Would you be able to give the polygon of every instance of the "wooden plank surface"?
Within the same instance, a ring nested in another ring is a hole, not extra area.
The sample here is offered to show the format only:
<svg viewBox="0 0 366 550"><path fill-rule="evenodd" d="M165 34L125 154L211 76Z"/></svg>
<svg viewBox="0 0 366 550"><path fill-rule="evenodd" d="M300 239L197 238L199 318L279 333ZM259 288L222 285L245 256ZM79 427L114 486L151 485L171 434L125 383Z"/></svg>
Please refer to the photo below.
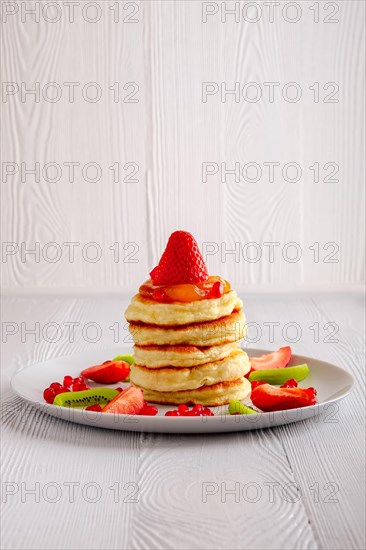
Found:
<svg viewBox="0 0 366 550"><path fill-rule="evenodd" d="M109 328L120 319L120 343L125 346L123 312L127 302L120 296L109 298L10 298L4 301L3 322L17 324L20 333L8 337L2 348L2 495L3 516L2 545L4 549L61 548L225 548L229 549L258 548L360 549L365 547L364 452L364 398L362 382L364 374L364 298L360 295L314 296L244 295L245 309L249 320L260 328L259 340L251 330L249 346L272 349L284 343L283 331L289 322L301 327L301 339L292 345L295 352L334 362L354 374L358 383L350 396L320 418L272 429L242 433L189 436L111 432L62 422L33 411L12 394L9 385L13 373L29 364L61 355L78 353L115 345L114 332ZM31 334L22 340L20 330L31 329L37 321L41 329L52 321L64 329L67 322L80 323L72 343L65 329L58 343L50 344L42 338L37 343ZM82 338L81 329L87 322L99 322L102 338L92 345ZM336 336L330 337L326 322L340 327ZM27 491L35 488L40 483L40 501ZM276 323L272 339L268 323ZM76 483L74 497L70 498L71 485ZM319 338L314 330L314 323L319 323ZM229 493L240 486L239 496ZM49 502L59 496L58 502Z"/></svg>
<svg viewBox="0 0 366 550"><path fill-rule="evenodd" d="M278 3L271 23L269 7L257 1L246 19L255 17L256 4L263 14L257 23L247 22L242 15L247 2L212 2L211 9L218 12L204 18L205 3L188 0L172 0L119 3L109 0L94 2L101 11L100 20L90 24L82 10L85 3L77 4L72 24L63 1L59 1L61 20L49 24L42 11L38 22L21 11L40 3L29 0L15 3L19 12L7 16L2 28L2 52L3 80L20 89L2 102L3 128L3 162L18 164L18 173L2 179L3 202L10 205L2 215L3 240L26 248L42 247L39 261L29 254L24 261L19 250L2 265L4 286L10 289L117 289L144 279L156 262L171 231L179 227L194 232L200 244L210 242L216 251L208 257L212 273L223 267L239 284L261 288L363 284L365 237L360 229L364 219L364 47L364 1L324 2ZM48 182L42 174L38 183L30 173L21 180L21 162L29 170L36 164L58 163L63 173L59 181ZM221 163L229 170L257 162L263 175L258 182L236 181L232 174L223 183ZM241 89L252 81L263 95L257 103L221 93L222 89L233 90L237 82ZM298 163L303 174L295 184L281 176L286 163ZM45 100L42 93L52 81L62 88L60 101ZM99 181L90 182L82 170L89 163L97 163L102 171ZM285 93L290 82L301 88L301 99L291 103ZM22 101L21 82L29 89L40 84L39 103L29 94ZM210 161L219 172L202 182L202 164ZM95 81L103 94L98 102L84 99L96 91L84 87ZM203 101L202 87L207 81L220 90ZM293 241L302 254L298 262L284 261L283 255L292 257L297 250L286 248ZM100 262L88 261L96 252L83 246L96 242L102 255ZM242 248L249 242L260 248L261 257L257 262L255 247L243 258ZM59 261L47 260L57 252L46 247L52 241L62 249ZM239 20L224 11L235 5L241 9ZM76 82L74 102L70 102L67 82ZM335 182L324 181L336 165L340 169ZM269 180L270 162L279 163L274 181ZM276 243L276 259L270 262L268 243ZM69 261L69 242L76 242L75 261ZM74 183L69 180L69 162L76 162ZM116 183L111 167L119 163L120 179ZM319 183L314 182L314 163L319 163ZM274 101L269 100L269 82L275 84ZM224 254L239 245L239 261L234 254ZM111 245L120 243L117 261ZM87 17L94 18L93 8L88 8ZM119 99L115 94L115 83L119 83ZM299 10L299 21L290 22ZM136 166L138 174L128 178ZM129 16L137 22L123 22ZM120 20L115 23L117 6Z"/></svg>

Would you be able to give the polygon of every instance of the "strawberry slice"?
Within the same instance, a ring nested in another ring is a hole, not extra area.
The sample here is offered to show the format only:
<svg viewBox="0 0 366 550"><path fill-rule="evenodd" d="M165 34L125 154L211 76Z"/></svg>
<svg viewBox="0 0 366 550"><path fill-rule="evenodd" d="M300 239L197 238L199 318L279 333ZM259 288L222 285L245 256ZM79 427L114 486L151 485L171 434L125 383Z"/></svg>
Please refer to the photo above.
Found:
<svg viewBox="0 0 366 550"><path fill-rule="evenodd" d="M144 407L145 403L142 390L134 386L130 386L130 387L120 393L105 406L102 410L103 413L107 412L110 413L125 414L136 415L140 414Z"/></svg>
<svg viewBox="0 0 366 550"><path fill-rule="evenodd" d="M312 388L305 389L296 387L286 388L283 387L279 388L266 383L256 386L252 391L251 396L251 400L255 407L265 412L285 410L308 406L316 404L316 390Z"/></svg>
<svg viewBox="0 0 366 550"><path fill-rule="evenodd" d="M89 367L81 372L81 375L95 382L102 384L110 384L119 382L125 380L128 376L130 372L130 364L125 361L107 361L102 364Z"/></svg>
<svg viewBox="0 0 366 550"><path fill-rule="evenodd" d="M208 280L208 273L206 265L200 252L196 241L192 235L188 232L182 231L177 231L172 233L169 239L165 250L158 265L151 271L150 276L155 286L156 285L194 284Z"/></svg>
<svg viewBox="0 0 366 550"><path fill-rule="evenodd" d="M287 366L291 358L292 351L290 346L281 348L274 352L257 357L250 358L251 370L263 370L268 369L283 368Z"/></svg>

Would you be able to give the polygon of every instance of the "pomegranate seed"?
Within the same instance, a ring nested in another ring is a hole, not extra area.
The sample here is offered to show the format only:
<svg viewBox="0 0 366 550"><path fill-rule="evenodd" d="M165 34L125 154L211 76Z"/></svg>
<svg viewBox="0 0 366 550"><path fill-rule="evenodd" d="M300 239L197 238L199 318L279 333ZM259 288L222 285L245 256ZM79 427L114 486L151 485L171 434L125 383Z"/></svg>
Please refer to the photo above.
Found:
<svg viewBox="0 0 366 550"><path fill-rule="evenodd" d="M195 404L192 410L192 411L196 412L201 413L203 409L203 406L199 404Z"/></svg>
<svg viewBox="0 0 366 550"><path fill-rule="evenodd" d="M123 388L119 387L117 387L116 390L121 393L122 392L124 391Z"/></svg>
<svg viewBox="0 0 366 550"><path fill-rule="evenodd" d="M80 377L75 378L73 381L74 384L85 384L85 378L82 376L78 376Z"/></svg>
<svg viewBox="0 0 366 550"><path fill-rule="evenodd" d="M49 387L50 388L46 388L43 393L43 396L46 402L50 404L53 404L54 399L56 395L54 390L53 389Z"/></svg>
<svg viewBox="0 0 366 550"><path fill-rule="evenodd" d="M189 411L189 407L188 406L184 404L180 404L178 407L178 412L183 415L188 411Z"/></svg>
<svg viewBox="0 0 366 550"><path fill-rule="evenodd" d="M93 404L95 405L91 405L85 408L85 410L98 412L102 411L102 408L100 404Z"/></svg>
<svg viewBox="0 0 366 550"><path fill-rule="evenodd" d="M74 380L70 375L66 375L63 380L63 383L64 387L69 387L73 384L73 380Z"/></svg>
<svg viewBox="0 0 366 550"><path fill-rule="evenodd" d="M208 408L203 408L203 411L202 411L204 415L209 416L214 416L214 413Z"/></svg>
<svg viewBox="0 0 366 550"><path fill-rule="evenodd" d="M62 385L60 388L56 389L53 390L56 396L57 395L65 392L65 389ZM68 391L67 389L66 391Z"/></svg>
<svg viewBox="0 0 366 550"><path fill-rule="evenodd" d="M179 410L174 410L170 411L167 411L165 414L165 416L181 416L179 412L177 411Z"/></svg>
<svg viewBox="0 0 366 550"><path fill-rule="evenodd" d="M140 413L140 415L155 416L158 412L158 411L157 407L151 405L147 405L145 406L144 406Z"/></svg>
<svg viewBox="0 0 366 550"><path fill-rule="evenodd" d="M54 390L57 390L63 387L62 384L61 384L57 382L53 382L49 387Z"/></svg>

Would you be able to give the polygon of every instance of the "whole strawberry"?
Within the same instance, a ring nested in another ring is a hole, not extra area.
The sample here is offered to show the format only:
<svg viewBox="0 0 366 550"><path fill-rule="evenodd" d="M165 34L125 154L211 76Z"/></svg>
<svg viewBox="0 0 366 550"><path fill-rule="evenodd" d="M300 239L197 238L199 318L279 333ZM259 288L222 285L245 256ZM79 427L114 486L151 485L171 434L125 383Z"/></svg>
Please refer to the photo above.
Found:
<svg viewBox="0 0 366 550"><path fill-rule="evenodd" d="M199 250L197 243L193 236L189 232L181 231L176 231L171 234L164 252L157 267L152 270L150 274L152 280L155 285L192 284L208 280L208 273L206 265Z"/></svg>

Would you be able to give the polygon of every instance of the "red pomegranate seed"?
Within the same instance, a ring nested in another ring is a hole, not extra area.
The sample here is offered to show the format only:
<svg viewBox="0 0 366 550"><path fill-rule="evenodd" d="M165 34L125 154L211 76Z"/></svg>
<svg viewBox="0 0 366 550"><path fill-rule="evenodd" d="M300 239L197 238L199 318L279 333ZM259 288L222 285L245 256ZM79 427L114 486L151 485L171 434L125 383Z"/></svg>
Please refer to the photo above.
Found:
<svg viewBox="0 0 366 550"><path fill-rule="evenodd" d="M140 413L140 415L155 416L158 412L158 411L157 407L151 405L147 405L145 406L144 406Z"/></svg>
<svg viewBox="0 0 366 550"><path fill-rule="evenodd" d="M66 389L65 391L65 389L62 385L60 388L53 390L56 396L57 395L63 393L66 391L69 391Z"/></svg>
<svg viewBox="0 0 366 550"><path fill-rule="evenodd" d="M209 416L214 416L214 413L208 408L203 408L203 411L202 411L204 415Z"/></svg>
<svg viewBox="0 0 366 550"><path fill-rule="evenodd" d="M177 411L179 410L174 410L170 411L167 411L165 414L165 416L181 416L179 412Z"/></svg>
<svg viewBox="0 0 366 550"><path fill-rule="evenodd" d="M72 386L72 391L83 391L91 388L85 384L83 383L74 383Z"/></svg>
<svg viewBox="0 0 366 550"><path fill-rule="evenodd" d="M46 388L43 393L43 396L46 402L50 404L53 404L54 399L56 395L54 390L53 389L49 387L50 388Z"/></svg>
<svg viewBox="0 0 366 550"><path fill-rule="evenodd" d="M192 411L200 413L201 411L202 413L203 408L204 407L200 404L195 404L192 410Z"/></svg>
<svg viewBox="0 0 366 550"><path fill-rule="evenodd" d="M72 384L73 383L73 379L70 375L66 375L63 380L63 383L64 387L70 387Z"/></svg>
<svg viewBox="0 0 366 550"><path fill-rule="evenodd" d="M75 378L73 381L74 384L85 384L85 378L82 376L78 376L80 377Z"/></svg>
<svg viewBox="0 0 366 550"><path fill-rule="evenodd" d="M183 415L187 412L189 411L189 407L185 404L180 404L178 407L178 412Z"/></svg>
<svg viewBox="0 0 366 550"><path fill-rule="evenodd" d="M61 384L57 382L53 382L49 387L52 389L56 391L57 390L63 387L62 384Z"/></svg>

